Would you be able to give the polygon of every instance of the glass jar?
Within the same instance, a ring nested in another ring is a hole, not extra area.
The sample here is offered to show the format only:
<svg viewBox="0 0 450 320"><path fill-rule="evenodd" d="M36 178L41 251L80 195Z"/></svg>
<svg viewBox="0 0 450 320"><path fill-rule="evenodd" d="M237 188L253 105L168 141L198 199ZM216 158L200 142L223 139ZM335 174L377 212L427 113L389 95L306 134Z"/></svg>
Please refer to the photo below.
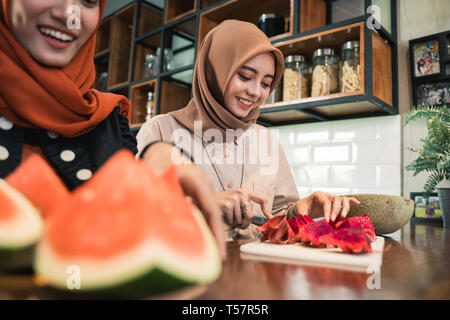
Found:
<svg viewBox="0 0 450 320"><path fill-rule="evenodd" d="M150 91L148 94L146 108L146 112L145 121L149 121L152 117L154 114L155 109L154 106L154 92Z"/></svg>
<svg viewBox="0 0 450 320"><path fill-rule="evenodd" d="M165 48L164 51L164 55L163 60L162 58L163 63L162 67L161 72L166 72L172 69L171 62L172 64L173 52L170 48ZM157 51L157 56L160 57L161 53L161 48L158 48Z"/></svg>
<svg viewBox="0 0 450 320"><path fill-rule="evenodd" d="M326 95L338 92L339 86L339 58L336 54L334 49L328 48L324 48L315 50L313 54L313 66L312 79L311 96L313 97Z"/></svg>
<svg viewBox="0 0 450 320"><path fill-rule="evenodd" d="M285 67L283 81L283 101L290 101L303 98L309 97L309 92L308 88L309 86L308 73L309 65L303 55L292 55L285 58Z"/></svg>
<svg viewBox="0 0 450 320"><path fill-rule="evenodd" d="M285 30L285 22L283 17L275 14L273 13L265 13L260 16L258 22L258 28L263 31L266 35L268 37L277 36L275 35L283 34Z"/></svg>
<svg viewBox="0 0 450 320"><path fill-rule="evenodd" d="M359 41L348 41L343 45L342 50L342 56L340 72L340 92L353 92L361 90L361 78L360 55L360 45Z"/></svg>
<svg viewBox="0 0 450 320"><path fill-rule="evenodd" d="M144 78L146 78L154 76L158 74L158 57L152 54L147 54L146 56L144 70Z"/></svg>

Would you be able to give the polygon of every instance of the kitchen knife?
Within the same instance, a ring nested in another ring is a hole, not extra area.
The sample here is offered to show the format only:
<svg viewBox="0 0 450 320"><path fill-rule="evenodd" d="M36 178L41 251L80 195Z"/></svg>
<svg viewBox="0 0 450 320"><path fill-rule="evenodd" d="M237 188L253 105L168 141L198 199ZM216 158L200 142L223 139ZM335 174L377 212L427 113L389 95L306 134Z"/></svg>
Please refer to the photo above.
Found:
<svg viewBox="0 0 450 320"><path fill-rule="evenodd" d="M268 218L256 216L255 215L252 219L251 223L255 225L260 226L264 224L268 221Z"/></svg>

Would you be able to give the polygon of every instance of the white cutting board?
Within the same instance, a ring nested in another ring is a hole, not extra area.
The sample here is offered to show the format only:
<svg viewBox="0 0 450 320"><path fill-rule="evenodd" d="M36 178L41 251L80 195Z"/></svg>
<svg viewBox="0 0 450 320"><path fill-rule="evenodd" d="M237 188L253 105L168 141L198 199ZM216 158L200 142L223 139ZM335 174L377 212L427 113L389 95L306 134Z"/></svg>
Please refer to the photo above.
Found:
<svg viewBox="0 0 450 320"><path fill-rule="evenodd" d="M353 254L344 253L340 248L317 248L306 245L300 243L296 244L274 244L267 242L263 242L257 241L245 244L240 247L241 255L241 259L259 260L271 262L278 262L294 264L308 265L363 272L373 272L376 268L380 268L382 263L382 257L385 239L382 237L378 237L375 241L371 243L373 253Z"/></svg>

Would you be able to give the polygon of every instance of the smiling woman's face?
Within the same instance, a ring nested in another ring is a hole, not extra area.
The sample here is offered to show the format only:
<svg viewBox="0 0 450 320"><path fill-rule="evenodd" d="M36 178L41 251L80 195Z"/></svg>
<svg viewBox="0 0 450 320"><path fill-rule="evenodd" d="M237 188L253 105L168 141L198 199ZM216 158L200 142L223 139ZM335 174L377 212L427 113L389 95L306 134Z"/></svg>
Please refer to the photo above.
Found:
<svg viewBox="0 0 450 320"><path fill-rule="evenodd" d="M35 60L44 65L55 67L62 67L66 66L95 31L99 20L99 0L74 0L70 1L62 0L15 0L11 2L11 28L14 35L18 41L28 52Z"/></svg>
<svg viewBox="0 0 450 320"><path fill-rule="evenodd" d="M224 101L225 105L231 113L240 118L246 117L251 110L257 107L268 97L275 74L275 61L272 53L264 53L256 56L245 63L239 69L230 80L225 90L224 97Z"/></svg>

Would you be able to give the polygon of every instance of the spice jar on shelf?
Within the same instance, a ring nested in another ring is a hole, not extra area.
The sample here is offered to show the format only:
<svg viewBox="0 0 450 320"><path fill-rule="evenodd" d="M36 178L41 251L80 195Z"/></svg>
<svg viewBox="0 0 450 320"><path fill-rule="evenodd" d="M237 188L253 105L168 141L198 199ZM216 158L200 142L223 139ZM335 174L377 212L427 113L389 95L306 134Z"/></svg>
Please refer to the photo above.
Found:
<svg viewBox="0 0 450 320"><path fill-rule="evenodd" d="M309 65L303 55L290 55L285 58L285 67L283 81L283 101L289 101L309 97L308 87L308 73Z"/></svg>
<svg viewBox="0 0 450 320"><path fill-rule="evenodd" d="M324 48L315 50L313 54L313 68L312 79L311 96L313 97L326 95L337 92L339 88L339 58L336 54L334 49L328 48Z"/></svg>
<svg viewBox="0 0 450 320"><path fill-rule="evenodd" d="M343 45L342 50L342 62L340 72L340 92L353 92L361 90L361 78L360 55L360 45L359 41L348 41Z"/></svg>

